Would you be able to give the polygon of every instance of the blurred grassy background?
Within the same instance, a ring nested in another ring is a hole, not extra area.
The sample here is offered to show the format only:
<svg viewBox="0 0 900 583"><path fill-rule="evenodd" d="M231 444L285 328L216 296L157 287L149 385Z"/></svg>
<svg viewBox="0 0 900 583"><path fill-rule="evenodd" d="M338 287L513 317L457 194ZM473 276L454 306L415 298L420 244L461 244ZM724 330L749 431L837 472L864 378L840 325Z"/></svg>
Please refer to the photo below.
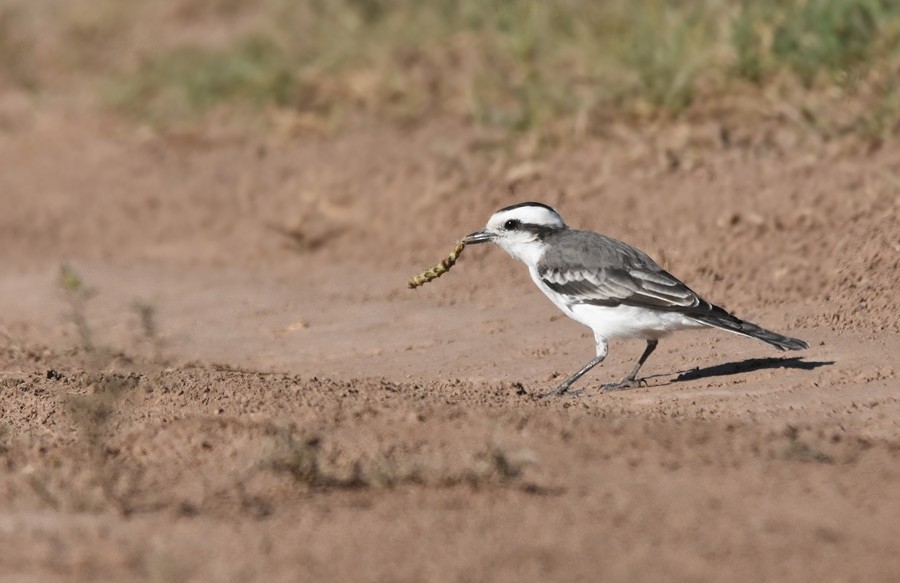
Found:
<svg viewBox="0 0 900 583"><path fill-rule="evenodd" d="M895 135L900 119L900 2L886 0L298 0L5 0L0 9L0 85L23 89L34 95L72 95L160 128L189 124L210 115L288 114L321 129L336 129L361 118L413 124L437 116L510 131L570 132L581 135L602 133L608 120L683 119L719 115L724 111L790 108L814 131L829 137L848 133L883 140Z"/></svg>

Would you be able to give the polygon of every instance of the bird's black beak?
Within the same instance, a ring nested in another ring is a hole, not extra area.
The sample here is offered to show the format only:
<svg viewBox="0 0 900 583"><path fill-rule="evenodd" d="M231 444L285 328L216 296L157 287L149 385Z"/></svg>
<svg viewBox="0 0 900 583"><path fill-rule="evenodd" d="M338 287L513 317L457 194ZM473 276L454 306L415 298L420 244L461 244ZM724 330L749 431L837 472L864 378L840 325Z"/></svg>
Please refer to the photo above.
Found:
<svg viewBox="0 0 900 583"><path fill-rule="evenodd" d="M463 242L467 245L472 245L482 243L489 242L493 239L494 235L492 233L482 230L470 234L463 239Z"/></svg>

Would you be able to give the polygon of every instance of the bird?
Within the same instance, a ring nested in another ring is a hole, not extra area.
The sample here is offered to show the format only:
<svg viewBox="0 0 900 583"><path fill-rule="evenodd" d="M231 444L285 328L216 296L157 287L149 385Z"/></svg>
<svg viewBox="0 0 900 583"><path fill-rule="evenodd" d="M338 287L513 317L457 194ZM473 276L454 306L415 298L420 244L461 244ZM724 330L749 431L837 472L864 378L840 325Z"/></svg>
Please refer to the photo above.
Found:
<svg viewBox="0 0 900 583"><path fill-rule="evenodd" d="M808 342L776 333L739 318L706 300L662 267L644 252L624 242L598 233L569 228L554 208L540 202L523 202L500 209L491 216L484 229L471 233L462 239L466 245L493 243L527 266L533 282L566 316L590 328L594 333L596 356L553 390L541 395L545 397L565 395L576 381L605 359L610 339L635 338L646 340L646 347L631 371L620 382L601 385L605 391L628 389L642 384L636 376L661 339L673 332L688 329L714 328L763 341L779 350L800 350L809 348Z"/></svg>

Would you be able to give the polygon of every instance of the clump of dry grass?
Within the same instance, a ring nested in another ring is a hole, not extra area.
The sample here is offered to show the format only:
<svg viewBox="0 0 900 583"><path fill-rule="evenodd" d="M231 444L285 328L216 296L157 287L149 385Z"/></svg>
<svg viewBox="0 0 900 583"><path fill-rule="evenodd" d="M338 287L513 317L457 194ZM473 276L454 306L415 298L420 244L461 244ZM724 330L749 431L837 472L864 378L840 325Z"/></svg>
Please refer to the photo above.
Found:
<svg viewBox="0 0 900 583"><path fill-rule="evenodd" d="M100 489L102 504L109 505L123 515L131 514L135 509L138 476L133 468L116 459L115 452L109 444L116 431L114 424L118 410L138 385L141 376L134 374L123 374L101 373L92 376L88 381L89 391L84 394L66 395L63 400L67 414L78 431L78 441L76 449L85 459L86 467L94 475L90 483Z"/></svg>
<svg viewBox="0 0 900 583"><path fill-rule="evenodd" d="M518 483L527 489L530 485L520 483L526 468L535 463L535 456L530 450L505 448L490 443L475 453L463 465L451 467L421 459L388 452L371 457L354 457L348 460L345 455L334 456L327 451L320 436L298 436L289 431L283 431L276 437L279 442L276 453L269 465L273 470L290 474L297 482L310 488L322 490L339 489L389 488L410 484L438 487L449 487L464 484L473 487L494 484Z"/></svg>

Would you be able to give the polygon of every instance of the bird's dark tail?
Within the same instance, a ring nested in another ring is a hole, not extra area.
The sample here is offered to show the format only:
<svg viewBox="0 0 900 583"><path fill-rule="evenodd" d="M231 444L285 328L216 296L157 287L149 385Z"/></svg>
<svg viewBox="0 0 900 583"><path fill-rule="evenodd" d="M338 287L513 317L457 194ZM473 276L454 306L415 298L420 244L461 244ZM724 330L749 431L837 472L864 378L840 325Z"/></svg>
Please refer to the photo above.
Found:
<svg viewBox="0 0 900 583"><path fill-rule="evenodd" d="M704 324L727 331L758 339L771 345L780 350L800 350L809 348L809 344L802 340L785 336L762 328L752 323L744 321L720 309L708 314L692 314L691 317Z"/></svg>

